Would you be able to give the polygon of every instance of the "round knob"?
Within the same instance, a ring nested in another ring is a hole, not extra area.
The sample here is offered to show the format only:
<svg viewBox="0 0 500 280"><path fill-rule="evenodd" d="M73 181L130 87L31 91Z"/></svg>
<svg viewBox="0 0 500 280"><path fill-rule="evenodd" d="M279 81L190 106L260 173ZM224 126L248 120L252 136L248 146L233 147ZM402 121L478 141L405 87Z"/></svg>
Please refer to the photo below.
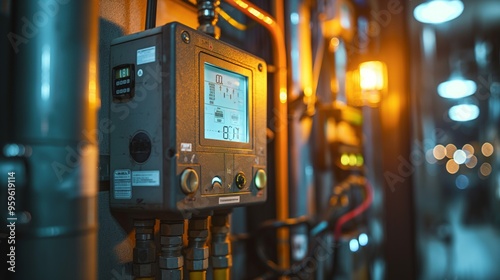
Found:
<svg viewBox="0 0 500 280"><path fill-rule="evenodd" d="M189 194L196 192L199 186L199 178L197 173L194 169L188 168L182 172L181 177L181 188L184 193Z"/></svg>
<svg viewBox="0 0 500 280"><path fill-rule="evenodd" d="M267 177L266 173L263 169L259 169L256 173L254 179L255 185L257 188L258 189L262 189L266 187L267 183Z"/></svg>
<svg viewBox="0 0 500 280"><path fill-rule="evenodd" d="M235 183L238 188L241 189L245 186L246 182L246 178L244 174L245 173L240 172L236 175L235 179Z"/></svg>

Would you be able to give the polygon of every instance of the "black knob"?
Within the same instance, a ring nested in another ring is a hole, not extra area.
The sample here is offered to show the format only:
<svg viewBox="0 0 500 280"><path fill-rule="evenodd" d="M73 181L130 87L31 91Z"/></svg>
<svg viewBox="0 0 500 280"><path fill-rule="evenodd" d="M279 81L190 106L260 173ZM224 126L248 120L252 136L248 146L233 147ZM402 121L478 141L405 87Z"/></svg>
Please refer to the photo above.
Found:
<svg viewBox="0 0 500 280"><path fill-rule="evenodd" d="M246 178L244 174L244 173L241 172L237 174L235 178L235 183L238 188L241 189L246 185Z"/></svg>

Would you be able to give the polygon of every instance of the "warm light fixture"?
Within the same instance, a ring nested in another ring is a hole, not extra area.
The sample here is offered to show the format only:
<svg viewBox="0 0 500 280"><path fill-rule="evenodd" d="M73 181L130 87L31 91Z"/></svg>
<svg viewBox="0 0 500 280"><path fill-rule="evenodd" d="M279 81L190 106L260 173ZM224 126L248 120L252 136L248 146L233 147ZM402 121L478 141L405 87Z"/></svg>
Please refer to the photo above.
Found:
<svg viewBox="0 0 500 280"><path fill-rule="evenodd" d="M478 106L471 104L459 104L461 105L456 105L450 108L448 114L451 120L459 122L463 122L470 121L475 119L479 116L480 110Z"/></svg>
<svg viewBox="0 0 500 280"><path fill-rule="evenodd" d="M453 20L454 19L461 15L464 9L464 5L462 1L458 0L433 0L422 3L415 8L413 12L415 19L423 23L438 24Z"/></svg>
<svg viewBox="0 0 500 280"><path fill-rule="evenodd" d="M347 80L347 95L348 103L357 106L367 105L372 107L376 106L380 103L382 94L383 92L387 91L387 69L385 64L380 61L367 61L369 62L364 62L359 65L357 70L348 72L346 76Z"/></svg>
<svg viewBox="0 0 500 280"><path fill-rule="evenodd" d="M359 68L360 74L360 86L362 91L383 91L386 85L386 69L385 64L379 61L367 61L369 62L364 62L360 64Z"/></svg>

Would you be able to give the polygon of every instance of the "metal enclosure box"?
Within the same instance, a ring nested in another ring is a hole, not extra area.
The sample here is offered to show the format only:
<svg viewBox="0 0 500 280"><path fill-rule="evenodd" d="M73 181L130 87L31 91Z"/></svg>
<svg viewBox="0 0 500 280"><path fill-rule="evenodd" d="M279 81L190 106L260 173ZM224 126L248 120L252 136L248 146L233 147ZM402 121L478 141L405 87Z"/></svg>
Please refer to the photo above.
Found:
<svg viewBox="0 0 500 280"><path fill-rule="evenodd" d="M112 100L110 104L110 119L115 128L110 137L110 204L112 209L130 211L140 214L173 214L177 213L188 214L203 210L236 207L265 201L267 196L266 183L266 125L267 73L265 61L181 24L176 22L113 40L111 48L111 62ZM208 82L203 80L208 64L246 78L248 93L246 99L247 126L246 143L205 139L207 129L204 125L208 113L204 112Z"/></svg>

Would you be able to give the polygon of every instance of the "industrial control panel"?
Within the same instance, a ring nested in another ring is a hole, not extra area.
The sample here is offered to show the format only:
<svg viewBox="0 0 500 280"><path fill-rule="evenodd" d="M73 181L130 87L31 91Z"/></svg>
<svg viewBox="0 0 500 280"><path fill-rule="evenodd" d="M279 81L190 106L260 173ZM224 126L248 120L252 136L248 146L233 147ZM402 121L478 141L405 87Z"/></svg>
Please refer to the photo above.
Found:
<svg viewBox="0 0 500 280"><path fill-rule="evenodd" d="M179 23L172 23L113 40L111 48L111 87L110 118L116 128L110 136L110 204L112 209L139 212L173 213L236 207L265 201L267 196L266 143L266 131L267 69L263 60Z"/></svg>

